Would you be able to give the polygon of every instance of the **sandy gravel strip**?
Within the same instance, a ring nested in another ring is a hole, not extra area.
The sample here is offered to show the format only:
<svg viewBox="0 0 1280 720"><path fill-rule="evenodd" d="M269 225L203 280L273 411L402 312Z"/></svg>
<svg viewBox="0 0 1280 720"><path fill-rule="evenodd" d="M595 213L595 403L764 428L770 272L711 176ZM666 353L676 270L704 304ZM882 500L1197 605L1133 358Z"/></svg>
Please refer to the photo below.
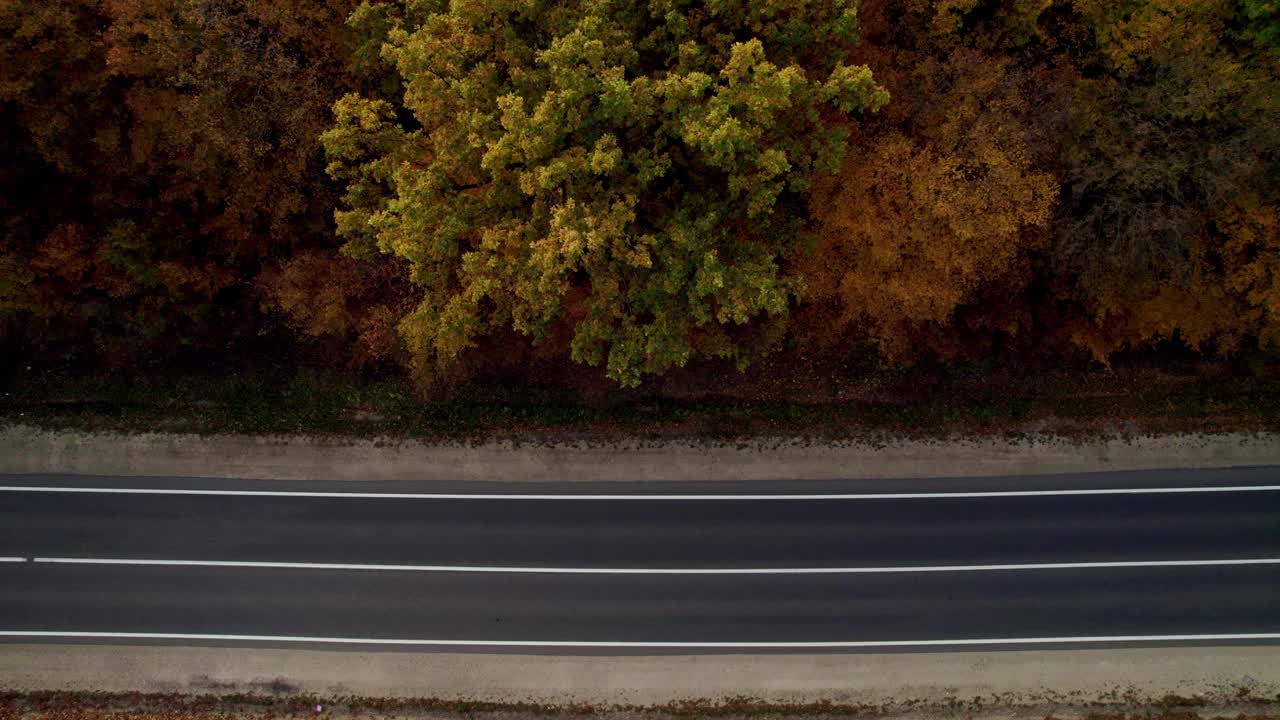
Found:
<svg viewBox="0 0 1280 720"><path fill-rule="evenodd" d="M1244 690L1255 697L1274 698L1280 690L1280 647L1218 647L992 652L906 653L838 655L754 655L590 657L501 654L391 652L336 652L314 649L246 649L213 647L87 646L68 644L0 645L0 686L21 690L81 690L209 693L245 692L274 687L322 695L360 695L510 701L661 704L684 699L745 696L772 702L878 703L895 697L930 702L997 694L1033 701L1050 695L1082 703L1119 695L1156 700L1167 694L1234 696Z"/></svg>
<svg viewBox="0 0 1280 720"><path fill-rule="evenodd" d="M973 477L1173 468L1239 467L1280 463L1280 434L1239 433L1121 438L1081 442L1050 438L939 441L889 440L882 442L818 444L782 438L724 445L687 442L600 444L566 443L549 446L514 445L506 441L477 445L268 437L56 432L21 426L0 428L0 473L50 473L300 480L551 481L736 480L900 478L913 477Z"/></svg>

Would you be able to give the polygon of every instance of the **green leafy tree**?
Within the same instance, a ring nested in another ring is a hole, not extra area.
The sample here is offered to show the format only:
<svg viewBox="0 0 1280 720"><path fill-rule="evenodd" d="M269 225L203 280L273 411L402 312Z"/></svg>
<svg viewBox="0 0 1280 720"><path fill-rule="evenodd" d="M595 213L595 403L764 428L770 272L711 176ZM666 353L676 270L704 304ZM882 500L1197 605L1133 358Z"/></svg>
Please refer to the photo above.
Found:
<svg viewBox="0 0 1280 720"><path fill-rule="evenodd" d="M888 101L866 68L844 65L845 52L857 42L856 4L851 0L791 0L692 2L680 0L521 0L366 4L352 22L385 33L381 54L388 73L403 80L403 94L393 102L350 95L335 104L336 126L324 135L333 175L347 184L347 209L337 214L350 254L392 253L407 260L423 298L399 326L420 375L430 377L452 365L480 339L510 328L538 341L571 316L573 360L606 367L609 376L627 386L698 356L747 357L743 329L756 320L783 320L803 284L782 271L782 259L803 249L806 220L804 196L815 172L837 170L844 152L848 114L872 111Z"/></svg>
<svg viewBox="0 0 1280 720"><path fill-rule="evenodd" d="M1268 49L1274 53L1280 54L1280 0L1240 0L1247 20L1244 32L1245 36L1252 40L1261 47Z"/></svg>

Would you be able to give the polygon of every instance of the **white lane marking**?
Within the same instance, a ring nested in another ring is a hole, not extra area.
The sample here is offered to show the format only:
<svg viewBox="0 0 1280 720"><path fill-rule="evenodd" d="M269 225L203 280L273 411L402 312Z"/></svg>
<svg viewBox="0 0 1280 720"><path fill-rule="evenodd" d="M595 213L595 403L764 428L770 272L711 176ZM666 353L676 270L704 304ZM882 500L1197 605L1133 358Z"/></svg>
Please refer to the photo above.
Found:
<svg viewBox="0 0 1280 720"><path fill-rule="evenodd" d="M797 575L1022 571L1081 569L1266 565L1280 564L1280 558L1134 561L1015 564L917 566L819 567L793 568L630 568L481 566L365 564L289 562L100 558L33 557L33 563L84 565L205 567L414 572L523 574L662 575Z"/></svg>
<svg viewBox="0 0 1280 720"><path fill-rule="evenodd" d="M0 563L22 563L27 561L27 558L23 557L0 557Z"/></svg>
<svg viewBox="0 0 1280 720"><path fill-rule="evenodd" d="M810 501L833 500L890 500L1125 495L1205 493L1265 492L1280 491L1280 485L1244 486L1077 489L973 492L859 493L812 494L731 494L655 495L633 494L502 494L335 492L145 488L0 486L0 492L106 494L135 495L279 497L359 499L446 500L615 501Z"/></svg>
<svg viewBox="0 0 1280 720"><path fill-rule="evenodd" d="M220 641L231 642L317 643L322 644L481 647L530 647L632 649L839 649L917 647L1028 645L1057 644L1233 641L1280 640L1280 633L1187 634L998 638L976 638L916 640L802 642L717 642L498 640L408 639L299 636L243 634L220 634L153 632L100 632L1 630L0 637L29 638Z"/></svg>

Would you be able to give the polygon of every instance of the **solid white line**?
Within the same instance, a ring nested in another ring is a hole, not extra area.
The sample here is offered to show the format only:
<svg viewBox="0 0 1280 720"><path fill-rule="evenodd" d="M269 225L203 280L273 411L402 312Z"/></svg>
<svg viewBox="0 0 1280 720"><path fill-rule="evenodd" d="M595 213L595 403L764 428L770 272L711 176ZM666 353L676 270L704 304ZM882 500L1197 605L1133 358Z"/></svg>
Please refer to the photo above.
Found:
<svg viewBox="0 0 1280 720"><path fill-rule="evenodd" d="M23 557L0 557L0 563L22 563L27 561L27 559Z"/></svg>
<svg viewBox="0 0 1280 720"><path fill-rule="evenodd" d="M290 636L241 634L215 634L144 632L95 632L6 630L0 632L0 637L30 638L218 641L371 645L485 647L529 647L635 649L718 649L727 648L750 649L841 649L915 647L1110 643L1280 640L1280 633L1193 634L1006 638L975 638L928 640L850 641L816 642L746 642L580 641L414 639Z"/></svg>
<svg viewBox="0 0 1280 720"><path fill-rule="evenodd" d="M894 500L1074 496L1260 492L1280 492L1280 485L1249 486L1075 489L1022 491L882 493L776 494L704 494L676 495L612 494L514 494L330 492L151 488L115 488L23 486L0 486L0 492L63 493L139 495L276 497L364 499L439 500L618 501L810 501L833 500Z"/></svg>
<svg viewBox="0 0 1280 720"><path fill-rule="evenodd" d="M1280 558L1093 562L1060 563L920 566L816 567L796 568L620 568L418 565L321 563L296 562L78 558L56 557L34 557L34 563L81 565L204 567L371 571L524 574L652 575L798 575L1021 571L1123 568L1270 565L1280 564Z"/></svg>

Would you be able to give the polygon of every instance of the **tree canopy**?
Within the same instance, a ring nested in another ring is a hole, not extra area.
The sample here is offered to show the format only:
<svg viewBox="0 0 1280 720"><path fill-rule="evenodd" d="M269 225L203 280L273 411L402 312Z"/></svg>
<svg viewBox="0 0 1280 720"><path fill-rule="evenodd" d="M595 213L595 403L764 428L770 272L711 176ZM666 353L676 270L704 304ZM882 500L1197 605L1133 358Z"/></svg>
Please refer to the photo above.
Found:
<svg viewBox="0 0 1280 720"><path fill-rule="evenodd" d="M0 294L0 362L115 371L147 366L300 363L341 372L413 372L427 395L479 367L532 373L536 363L563 363L562 373L632 386L698 360L744 365L770 352L901 365L938 358L1084 367L1142 350L1280 358L1280 6L1272 0L116 0L0 0Z"/></svg>
<svg viewBox="0 0 1280 720"><path fill-rule="evenodd" d="M482 335L507 325L538 341L559 321L572 324L571 357L592 365L604 363L610 377L629 386L698 355L742 357L745 349L734 331L761 317L783 319L804 285L783 271L782 261L802 247L805 228L804 196L816 173L835 171L844 153L847 131L840 119L876 110L889 100L865 67L845 64L845 50L858 40L853 0L781 0L738 2L575 0L565 3L489 1L365 5L358 13L386 18L382 60L403 80L403 96L387 99L348 95L336 105L337 125L324 136L334 177L347 182L349 210L339 213L339 228L357 253L372 245L408 260L423 301L400 325L419 369L427 373L456 359Z"/></svg>

